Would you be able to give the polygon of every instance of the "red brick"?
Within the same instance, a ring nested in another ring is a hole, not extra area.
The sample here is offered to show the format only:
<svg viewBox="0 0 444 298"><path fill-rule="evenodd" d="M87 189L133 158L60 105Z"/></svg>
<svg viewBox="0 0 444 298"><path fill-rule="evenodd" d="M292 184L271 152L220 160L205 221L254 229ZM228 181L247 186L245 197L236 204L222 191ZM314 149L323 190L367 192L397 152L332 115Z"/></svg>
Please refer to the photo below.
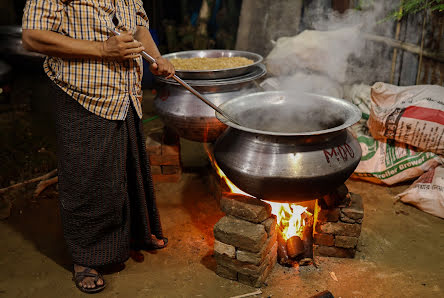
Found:
<svg viewBox="0 0 444 298"><path fill-rule="evenodd" d="M264 226L260 224L256 224L230 216L223 216L214 226L213 230L215 238L216 239L224 243L232 245L240 249L246 250L255 253L261 250L267 239L267 235Z"/></svg>
<svg viewBox="0 0 444 298"><path fill-rule="evenodd" d="M224 278L233 280L237 280L238 274L237 272L233 270L219 264L217 264L216 270L216 274Z"/></svg>
<svg viewBox="0 0 444 298"><path fill-rule="evenodd" d="M153 133L149 135L148 134L146 141L146 149L149 155L161 155L162 151L162 133Z"/></svg>
<svg viewBox="0 0 444 298"><path fill-rule="evenodd" d="M359 236L361 232L361 224L353 224L338 222L335 223L331 222L326 222L328 223L321 224L317 223L316 226L316 232L321 233L332 234L336 235L349 236L359 237Z"/></svg>
<svg viewBox="0 0 444 298"><path fill-rule="evenodd" d="M335 239L335 246L345 248L355 248L358 242L358 238L357 237L341 236L336 236Z"/></svg>
<svg viewBox="0 0 444 298"><path fill-rule="evenodd" d="M178 166L172 166L166 165L168 166L161 166L161 170L162 174L166 175L177 174L181 172L181 168Z"/></svg>
<svg viewBox="0 0 444 298"><path fill-rule="evenodd" d="M340 214L340 208L334 208L332 209L321 209L318 213L318 221L325 222L336 222L339 220Z"/></svg>
<svg viewBox="0 0 444 298"><path fill-rule="evenodd" d="M153 182L156 183L175 183L179 182L181 178L181 174L175 174L171 175L152 175Z"/></svg>
<svg viewBox="0 0 444 298"><path fill-rule="evenodd" d="M179 155L180 153L180 148L178 144L174 145L169 145L163 144L162 147L162 155Z"/></svg>
<svg viewBox="0 0 444 298"><path fill-rule="evenodd" d="M161 166L151 166L151 174L154 175L158 175L162 174L162 170Z"/></svg>
<svg viewBox="0 0 444 298"><path fill-rule="evenodd" d="M355 249L347 248L342 248L331 246L315 246L315 255L320 256L330 257L347 258L354 258L355 254Z"/></svg>
<svg viewBox="0 0 444 298"><path fill-rule="evenodd" d="M275 245L277 240L276 232L272 237L268 238L267 241L259 253L254 253L246 251L239 249L236 252L236 259L237 259L242 262L250 263L254 265L259 265L262 263L269 252ZM215 240L215 244L216 242L218 240Z"/></svg>
<svg viewBox="0 0 444 298"><path fill-rule="evenodd" d="M335 242L334 236L329 234L315 233L314 236L314 243L318 245L330 246L334 246Z"/></svg>
<svg viewBox="0 0 444 298"><path fill-rule="evenodd" d="M350 193L351 201L351 203L349 207L342 208L341 210L343 214L346 218L354 220L358 220L362 219L364 215L364 211L362 198L359 194Z"/></svg>
<svg viewBox="0 0 444 298"><path fill-rule="evenodd" d="M226 214L252 222L259 223L267 219L271 216L271 206L267 203L258 199L243 195L230 193L223 193L220 201L221 209Z"/></svg>
<svg viewBox="0 0 444 298"><path fill-rule="evenodd" d="M221 255L215 252L214 255L216 261L218 265L221 265L232 270L244 275L249 276L253 278L258 278L262 276L264 272L271 263L276 263L277 253L277 242L273 247L268 253L263 263L258 266L252 264L239 261L235 259L230 258L225 255Z"/></svg>
<svg viewBox="0 0 444 298"><path fill-rule="evenodd" d="M272 272L273 268L277 261L277 245L276 245L272 248L271 252L272 254L270 257L268 262L266 263L268 264L259 276L257 277L240 273L238 273L238 281L245 284L258 288L262 286L269 275Z"/></svg>
<svg viewBox="0 0 444 298"><path fill-rule="evenodd" d="M179 155L151 155L149 156L151 165L157 166L170 165L180 166L180 160Z"/></svg>

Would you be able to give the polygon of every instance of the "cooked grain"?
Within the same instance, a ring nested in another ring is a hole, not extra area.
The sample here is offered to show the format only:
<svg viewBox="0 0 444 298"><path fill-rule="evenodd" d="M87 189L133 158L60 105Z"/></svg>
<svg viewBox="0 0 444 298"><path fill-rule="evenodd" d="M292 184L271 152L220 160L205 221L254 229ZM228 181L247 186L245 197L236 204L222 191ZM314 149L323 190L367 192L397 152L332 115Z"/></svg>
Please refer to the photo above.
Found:
<svg viewBox="0 0 444 298"><path fill-rule="evenodd" d="M170 60L176 69L177 70L187 70L185 71L194 70L215 70L231 68L239 67L249 65L255 61L244 57L229 57L207 58L195 58L174 58Z"/></svg>

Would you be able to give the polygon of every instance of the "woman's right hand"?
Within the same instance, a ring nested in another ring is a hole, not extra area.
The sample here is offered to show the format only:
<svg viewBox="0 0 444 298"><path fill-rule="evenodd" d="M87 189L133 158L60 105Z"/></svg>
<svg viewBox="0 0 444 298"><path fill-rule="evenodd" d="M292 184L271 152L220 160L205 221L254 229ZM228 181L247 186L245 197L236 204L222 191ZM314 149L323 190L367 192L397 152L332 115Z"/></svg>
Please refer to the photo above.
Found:
<svg viewBox="0 0 444 298"><path fill-rule="evenodd" d="M133 59L138 56L141 52L145 50L142 44L134 39L132 35L126 32L124 32L119 35L111 37L102 44L102 57L106 59L121 60Z"/></svg>

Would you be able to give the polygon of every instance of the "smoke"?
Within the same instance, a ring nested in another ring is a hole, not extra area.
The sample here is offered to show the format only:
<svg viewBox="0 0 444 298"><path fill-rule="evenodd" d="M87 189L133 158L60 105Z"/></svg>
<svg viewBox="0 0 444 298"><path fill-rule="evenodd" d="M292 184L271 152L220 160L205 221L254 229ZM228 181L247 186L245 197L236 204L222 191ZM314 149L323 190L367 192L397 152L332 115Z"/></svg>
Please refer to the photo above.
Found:
<svg viewBox="0 0 444 298"><path fill-rule="evenodd" d="M248 111L239 116L248 127L266 131L293 133L314 131L327 129L343 124L350 115L342 106L318 101L303 94L306 92L344 98L344 87L357 83L371 84L383 77L387 77L391 64L391 53L389 48L365 40L364 33L370 33L388 36L392 36L394 29L393 22L380 22L389 12L396 3L379 0L372 2L361 10L351 9L342 14L330 9L325 9L325 1L312 1L304 10L302 25L305 30L294 36L283 36L278 39L265 61L270 77L260 84L266 90L284 90L292 95L287 97L284 105L268 103L267 109L253 108L258 103L252 102Z"/></svg>
<svg viewBox="0 0 444 298"><path fill-rule="evenodd" d="M295 36L279 38L266 59L267 69L274 78L263 83L264 89L272 89L313 92L338 97L343 97L342 86L357 83L372 84L376 81L387 78L391 63L391 51L385 46L366 41L364 37L364 33L370 33L388 36L393 36L394 22L381 22L396 3L391 1L373 1L367 0L367 5L360 10L350 9L342 14L325 7L325 1L312 1L304 10L302 25L306 30Z"/></svg>

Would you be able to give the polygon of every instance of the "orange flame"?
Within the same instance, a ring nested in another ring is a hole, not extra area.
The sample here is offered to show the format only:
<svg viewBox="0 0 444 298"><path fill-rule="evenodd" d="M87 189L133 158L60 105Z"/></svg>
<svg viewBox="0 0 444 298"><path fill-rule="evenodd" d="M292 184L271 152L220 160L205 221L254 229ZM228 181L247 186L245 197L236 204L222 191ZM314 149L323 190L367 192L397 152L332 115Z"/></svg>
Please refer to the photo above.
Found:
<svg viewBox="0 0 444 298"><path fill-rule="evenodd" d="M241 190L228 179L228 178L220 168L217 163L211 151L206 143L204 143L204 147L207 154L213 166L217 173L225 182L229 188L232 193L244 195L251 197L255 197L247 193Z"/></svg>
<svg viewBox="0 0 444 298"><path fill-rule="evenodd" d="M277 226L283 236L284 240L288 240L290 238L294 236L298 236L303 239L303 230L306 223L304 218L303 220L303 215L305 212L307 216L312 216L310 212L307 211L307 207L305 207L292 203L279 203L266 201L271 205L272 209L272 214L277 215Z"/></svg>
<svg viewBox="0 0 444 298"><path fill-rule="evenodd" d="M307 207L303 207L293 203L280 203L267 201L263 200L272 206L272 213L277 217L277 227L285 241L294 236L298 236L302 239L303 228L306 224L302 217L304 213L308 216L312 216L312 214L307 211ZM211 151L204 142L204 146L211 163L219 176L224 180L232 193L239 194L251 197L255 197L238 188L234 183L232 183L219 167Z"/></svg>

